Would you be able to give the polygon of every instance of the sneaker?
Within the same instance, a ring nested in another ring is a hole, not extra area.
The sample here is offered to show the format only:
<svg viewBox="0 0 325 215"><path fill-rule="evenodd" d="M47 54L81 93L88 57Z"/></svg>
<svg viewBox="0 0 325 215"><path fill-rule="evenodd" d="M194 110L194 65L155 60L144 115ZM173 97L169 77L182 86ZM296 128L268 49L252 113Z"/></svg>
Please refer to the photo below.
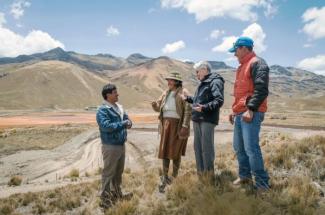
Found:
<svg viewBox="0 0 325 215"><path fill-rule="evenodd" d="M159 192L161 193L165 193L166 184L160 184L158 187Z"/></svg>
<svg viewBox="0 0 325 215"><path fill-rule="evenodd" d="M168 181L168 176L161 176L160 178L161 182L158 187L160 193L164 193L165 191L165 189L169 182L170 185L171 181L169 179Z"/></svg>
<svg viewBox="0 0 325 215"><path fill-rule="evenodd" d="M100 207L106 210L107 209L109 209L112 205L110 201L107 201L102 199L100 203L99 202L99 207Z"/></svg>
<svg viewBox="0 0 325 215"><path fill-rule="evenodd" d="M123 193L121 199L124 200L128 201L131 200L132 196L133 198L133 193L131 192L125 192L127 193Z"/></svg>
<svg viewBox="0 0 325 215"><path fill-rule="evenodd" d="M245 184L251 184L252 183L252 179L250 178L242 178L244 179L240 178L237 178L234 182L233 180L233 185L237 186Z"/></svg>
<svg viewBox="0 0 325 215"><path fill-rule="evenodd" d="M123 193L121 189L119 189L121 188L117 189L117 191L115 191L117 199L118 200L129 200L133 197L133 193L131 192L129 192Z"/></svg>
<svg viewBox="0 0 325 215"><path fill-rule="evenodd" d="M171 185L173 180L173 177L166 176L165 180L167 185Z"/></svg>
<svg viewBox="0 0 325 215"><path fill-rule="evenodd" d="M110 191L105 191L104 195L102 196L101 197L101 201L99 205L100 207L104 209L108 209L109 208L113 206L111 205L114 205L117 200L116 194L115 196L114 193Z"/></svg>

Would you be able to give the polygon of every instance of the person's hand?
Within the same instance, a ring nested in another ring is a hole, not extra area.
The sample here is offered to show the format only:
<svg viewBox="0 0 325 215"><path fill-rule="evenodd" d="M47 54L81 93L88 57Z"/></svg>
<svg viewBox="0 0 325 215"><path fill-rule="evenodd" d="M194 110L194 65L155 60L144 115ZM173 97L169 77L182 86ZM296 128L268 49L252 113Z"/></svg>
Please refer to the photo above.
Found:
<svg viewBox="0 0 325 215"><path fill-rule="evenodd" d="M242 118L242 120L248 123L252 121L254 114L254 112L250 110L247 110L247 111L243 113Z"/></svg>
<svg viewBox="0 0 325 215"><path fill-rule="evenodd" d="M184 100L186 100L188 95L186 91L183 91L183 92L178 95L182 98L182 100L186 101Z"/></svg>
<svg viewBox="0 0 325 215"><path fill-rule="evenodd" d="M232 126L234 123L234 119L235 115L233 113L229 115L229 121L231 124Z"/></svg>
<svg viewBox="0 0 325 215"><path fill-rule="evenodd" d="M199 104L197 104L197 105L193 107L193 110L198 112L202 112L202 109L203 105Z"/></svg>
<svg viewBox="0 0 325 215"><path fill-rule="evenodd" d="M152 107L156 108L157 106L157 102L156 101L152 101L151 103Z"/></svg>
<svg viewBox="0 0 325 215"><path fill-rule="evenodd" d="M129 119L127 120L126 121L126 128L129 129L132 127L132 123Z"/></svg>
<svg viewBox="0 0 325 215"><path fill-rule="evenodd" d="M184 137L188 135L189 129L184 127L182 127L179 134L181 137Z"/></svg>

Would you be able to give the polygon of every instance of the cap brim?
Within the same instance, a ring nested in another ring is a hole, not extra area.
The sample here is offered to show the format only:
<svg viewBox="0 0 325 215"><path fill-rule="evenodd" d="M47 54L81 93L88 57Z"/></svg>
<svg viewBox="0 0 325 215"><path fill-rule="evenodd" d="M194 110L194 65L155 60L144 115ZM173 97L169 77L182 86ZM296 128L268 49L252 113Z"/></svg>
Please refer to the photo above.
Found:
<svg viewBox="0 0 325 215"><path fill-rule="evenodd" d="M165 80L171 80L180 81L183 82L181 81L183 80L172 77L166 77Z"/></svg>
<svg viewBox="0 0 325 215"><path fill-rule="evenodd" d="M232 53L236 52L236 49L238 48L233 47L229 49L228 52Z"/></svg>

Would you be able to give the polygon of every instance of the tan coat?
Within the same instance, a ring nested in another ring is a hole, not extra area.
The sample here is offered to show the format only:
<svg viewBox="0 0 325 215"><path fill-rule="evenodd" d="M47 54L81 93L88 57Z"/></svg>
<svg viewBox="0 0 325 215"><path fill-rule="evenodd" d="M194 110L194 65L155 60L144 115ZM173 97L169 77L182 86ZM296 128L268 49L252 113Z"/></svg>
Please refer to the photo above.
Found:
<svg viewBox="0 0 325 215"><path fill-rule="evenodd" d="M182 139L185 139L189 137L190 131L191 109L191 108L190 104L186 102L181 98L180 94L183 94L183 92L189 92L184 88L180 87L176 90L175 95L176 111L180 118L177 128L178 134L179 134L181 128L183 127L188 128L188 131L186 136L179 137ZM160 125L162 124L163 116L163 106L165 105L167 96L170 92L170 90L166 90L160 97L158 100L154 102L152 106L153 110L160 113L159 115Z"/></svg>

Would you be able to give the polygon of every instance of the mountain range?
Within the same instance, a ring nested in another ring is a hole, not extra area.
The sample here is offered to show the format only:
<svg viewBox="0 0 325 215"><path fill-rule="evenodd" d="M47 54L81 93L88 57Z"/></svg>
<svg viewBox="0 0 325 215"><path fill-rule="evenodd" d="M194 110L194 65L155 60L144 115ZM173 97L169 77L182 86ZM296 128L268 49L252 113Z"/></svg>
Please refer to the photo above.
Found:
<svg viewBox="0 0 325 215"><path fill-rule="evenodd" d="M150 105L149 101L156 99L167 87L164 78L171 71L178 71L183 75L184 85L193 94L198 84L193 67L193 62L184 62L164 56L156 58L147 57L138 53L132 54L126 58L118 57L108 54L87 55L56 48L47 52L30 55L23 55L13 58L0 58L0 109L4 110L11 109L38 109L42 108L65 109L76 109L99 105L101 101L100 91L103 85L110 82L115 83L118 87L121 102L128 108L148 108ZM325 106L325 77L311 72L292 67L285 67L273 64L270 68L270 91L269 104L272 109L284 110L288 109L303 110L323 110ZM219 73L225 80L225 108L230 108L232 100L232 92L235 75L235 69L220 61L209 61L214 72Z"/></svg>

